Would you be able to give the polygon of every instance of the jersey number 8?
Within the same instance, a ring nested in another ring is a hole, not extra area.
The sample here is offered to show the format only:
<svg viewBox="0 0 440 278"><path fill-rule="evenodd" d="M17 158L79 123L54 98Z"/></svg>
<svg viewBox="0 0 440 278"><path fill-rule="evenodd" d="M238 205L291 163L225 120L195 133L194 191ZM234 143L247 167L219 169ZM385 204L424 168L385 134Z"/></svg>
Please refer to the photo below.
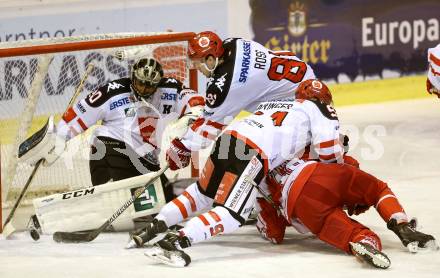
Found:
<svg viewBox="0 0 440 278"><path fill-rule="evenodd" d="M277 81L281 81L282 79L286 79L294 83L298 83L301 82L305 75L307 70L307 66L304 62L278 57L272 57L270 68L268 72L268 76L270 80Z"/></svg>

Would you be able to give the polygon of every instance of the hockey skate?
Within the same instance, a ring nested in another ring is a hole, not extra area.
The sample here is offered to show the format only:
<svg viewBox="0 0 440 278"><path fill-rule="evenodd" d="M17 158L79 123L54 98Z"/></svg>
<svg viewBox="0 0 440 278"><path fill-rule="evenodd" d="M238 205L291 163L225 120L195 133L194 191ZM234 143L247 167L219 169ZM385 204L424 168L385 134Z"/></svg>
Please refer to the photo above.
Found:
<svg viewBox="0 0 440 278"><path fill-rule="evenodd" d="M139 231L134 232L129 242L126 247L126 249L135 248L139 248L157 236L158 234L166 232L168 228L165 222L161 220L153 219L153 221L148 223L147 223L146 227L145 227Z"/></svg>
<svg viewBox="0 0 440 278"><path fill-rule="evenodd" d="M32 239L36 241L40 239L40 235L42 232L41 226L36 216L37 215L32 215L29 220L28 225L27 223L27 228Z"/></svg>
<svg viewBox="0 0 440 278"><path fill-rule="evenodd" d="M414 224L405 222L403 223L397 224L397 221L395 219L391 219L387 224L388 229L392 230L399 238L404 246L408 248L411 253L416 253L420 250L438 250L439 248L433 236L428 234L425 234L416 230Z"/></svg>
<svg viewBox="0 0 440 278"><path fill-rule="evenodd" d="M148 257L158 262L169 265L175 267L184 267L190 265L191 259L189 255L185 253L182 249L191 246L189 239L185 236L179 235L179 233L173 232L169 232L164 238L156 243L144 253Z"/></svg>
<svg viewBox="0 0 440 278"><path fill-rule="evenodd" d="M371 245L366 243L360 242L349 242L354 255L360 259L366 262L372 266L378 268L385 269L390 268L391 262L387 255L377 249Z"/></svg>

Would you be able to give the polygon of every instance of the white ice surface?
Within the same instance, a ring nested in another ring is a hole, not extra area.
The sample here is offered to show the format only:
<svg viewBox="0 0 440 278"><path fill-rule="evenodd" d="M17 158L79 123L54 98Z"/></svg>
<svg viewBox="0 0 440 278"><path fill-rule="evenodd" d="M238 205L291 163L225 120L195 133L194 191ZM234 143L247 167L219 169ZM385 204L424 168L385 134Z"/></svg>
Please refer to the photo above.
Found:
<svg viewBox="0 0 440 278"><path fill-rule="evenodd" d="M397 237L389 231L373 208L357 219L378 233L382 240L384 251L391 259L392 264L389 270L377 270L360 263L353 257L343 253L309 235L300 235L289 229L283 245L275 246L261 239L253 226L245 226L235 233L218 237L210 241L193 246L186 251L193 259L189 267L178 269L156 264L145 257L141 249L127 250L123 249L128 239L128 234L102 234L92 242L81 244L57 244L48 236L42 236L39 242L35 242L25 233L18 233L13 241L0 238L0 278L21 277L25 278L76 277L86 278L91 277L119 278L126 277L190 277L290 277L348 277L352 278L371 277L440 277L440 252L431 252L411 254L403 247ZM365 152L373 149L374 142L362 136L360 141L350 152L356 157L360 158L361 168L386 181L397 195L409 215L418 217L422 231L433 234L437 239L440 235L440 100L429 99L357 106L338 109L340 119L344 126L357 127L362 135L368 125L382 125L386 133L384 137L375 137L383 147L384 153L376 160L365 159Z"/></svg>

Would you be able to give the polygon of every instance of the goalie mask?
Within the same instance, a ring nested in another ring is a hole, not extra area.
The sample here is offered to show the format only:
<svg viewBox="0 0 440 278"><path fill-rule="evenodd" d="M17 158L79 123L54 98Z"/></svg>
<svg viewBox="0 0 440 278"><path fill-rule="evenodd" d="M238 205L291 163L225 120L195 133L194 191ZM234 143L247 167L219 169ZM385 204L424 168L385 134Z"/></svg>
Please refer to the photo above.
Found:
<svg viewBox="0 0 440 278"><path fill-rule="evenodd" d="M159 83L164 76L163 72L162 67L155 59L151 58L144 58L139 60L134 64L132 68L131 81L132 88L137 95L143 98L149 98L156 90Z"/></svg>
<svg viewBox="0 0 440 278"><path fill-rule="evenodd" d="M204 74L208 76L211 75L219 63L219 59L224 53L223 43L219 36L213 32L207 31L199 33L193 38L189 42L188 51L188 55L195 63L197 68Z"/></svg>
<svg viewBox="0 0 440 278"><path fill-rule="evenodd" d="M313 99L321 101L322 103L329 104L327 105L332 104L332 96L329 89L328 88L324 83L317 79L312 79L301 82L301 83L297 89L295 95L296 99L298 99L313 100Z"/></svg>

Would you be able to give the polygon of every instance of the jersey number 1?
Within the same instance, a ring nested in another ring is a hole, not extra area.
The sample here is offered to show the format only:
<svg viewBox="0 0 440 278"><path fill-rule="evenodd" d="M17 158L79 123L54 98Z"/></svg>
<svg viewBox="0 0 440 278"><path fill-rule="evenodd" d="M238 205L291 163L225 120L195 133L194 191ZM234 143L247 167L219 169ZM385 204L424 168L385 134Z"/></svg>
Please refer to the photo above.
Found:
<svg viewBox="0 0 440 278"><path fill-rule="evenodd" d="M285 112L279 111L272 114L271 117L273 121L274 126L281 126L284 120L288 113L289 112Z"/></svg>
<svg viewBox="0 0 440 278"><path fill-rule="evenodd" d="M271 116L271 118L273 122L274 126L281 126L284 120L289 112L281 111L276 111L278 112L274 112ZM258 111L253 114L257 115L264 115L264 113L260 111Z"/></svg>

